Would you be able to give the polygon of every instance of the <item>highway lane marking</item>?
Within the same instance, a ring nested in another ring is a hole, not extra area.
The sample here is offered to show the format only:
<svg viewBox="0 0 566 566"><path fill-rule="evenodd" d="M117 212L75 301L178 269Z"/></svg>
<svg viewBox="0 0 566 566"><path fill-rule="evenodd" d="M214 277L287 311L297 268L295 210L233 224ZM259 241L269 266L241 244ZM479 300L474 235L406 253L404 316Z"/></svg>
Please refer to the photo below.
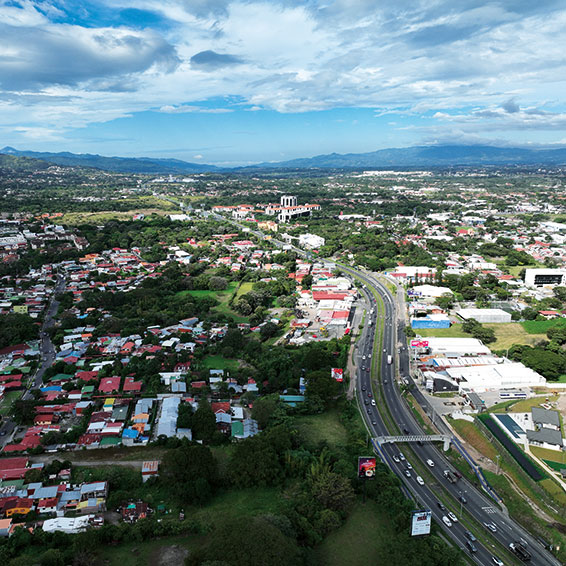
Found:
<svg viewBox="0 0 566 566"><path fill-rule="evenodd" d="M488 514L495 514L497 511L494 507L488 506L484 507L482 507L482 511L483 510Z"/></svg>

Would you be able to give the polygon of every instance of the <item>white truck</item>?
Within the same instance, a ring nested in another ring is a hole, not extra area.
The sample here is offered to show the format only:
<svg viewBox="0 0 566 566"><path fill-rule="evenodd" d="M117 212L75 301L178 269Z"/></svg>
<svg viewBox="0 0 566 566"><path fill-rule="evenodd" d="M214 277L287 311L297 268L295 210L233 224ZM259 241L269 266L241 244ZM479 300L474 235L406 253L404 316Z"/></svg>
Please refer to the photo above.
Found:
<svg viewBox="0 0 566 566"><path fill-rule="evenodd" d="M387 362L390 366L392 363L392 357L393 356L389 355L387 357Z"/></svg>

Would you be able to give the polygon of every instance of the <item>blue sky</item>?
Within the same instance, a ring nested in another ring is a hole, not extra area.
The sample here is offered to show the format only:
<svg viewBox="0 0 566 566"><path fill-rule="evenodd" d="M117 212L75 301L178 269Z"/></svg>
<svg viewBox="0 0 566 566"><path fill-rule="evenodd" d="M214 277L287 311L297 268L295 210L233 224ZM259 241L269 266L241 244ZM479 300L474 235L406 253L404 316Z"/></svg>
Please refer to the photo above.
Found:
<svg viewBox="0 0 566 566"><path fill-rule="evenodd" d="M526 146L566 146L566 56L566 8L562 0L505 0L488 2L443 0L243 0L103 0L96 2L70 0L0 0L0 145L40 151L68 151L108 155L173 157L195 162L231 165L281 160L332 152L365 152L383 148L438 143L481 143Z"/></svg>

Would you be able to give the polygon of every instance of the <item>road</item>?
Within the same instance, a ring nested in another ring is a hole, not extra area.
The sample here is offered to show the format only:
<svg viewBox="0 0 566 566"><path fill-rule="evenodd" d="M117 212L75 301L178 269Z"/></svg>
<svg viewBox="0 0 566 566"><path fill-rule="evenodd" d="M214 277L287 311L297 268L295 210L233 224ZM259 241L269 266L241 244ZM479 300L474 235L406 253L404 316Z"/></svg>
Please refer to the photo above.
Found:
<svg viewBox="0 0 566 566"><path fill-rule="evenodd" d="M416 471L409 471L410 477L406 476L407 464L399 459L400 448L389 443L375 449L382 459L402 481L405 488L423 508L431 510L434 518L446 535L462 548L475 563L488 566L495 564L493 557L497 557L507 564L520 564L519 559L508 550L510 542L524 541L532 558L529 563L533 566L561 566L560 562L524 529L500 510L496 503L463 478L452 484L444 476L443 471L453 468L441 451L431 442L411 443L410 451L420 462L420 467L427 470L425 486L416 481ZM405 330L404 312L398 316L395 299L386 287L371 274L339 264L340 269L365 283L361 290L374 314L367 316L357 350L356 393L367 428L373 437L400 433L388 430L376 404L371 403L376 393L381 396L401 434L421 435L425 434L402 398L395 371L398 356L399 374L412 384L416 400L428 409L426 401L412 382ZM506 550L497 549L493 544L488 548L478 542L474 542L477 551L470 554L467 544L466 529L459 520L448 527L443 521L443 517L449 510L461 517L465 509L466 515L464 520L476 529L483 529L486 535L498 541ZM379 294L384 305L382 342L377 346L382 350L378 391L373 391L371 375L371 362L380 351L374 349L378 308L372 289ZM246 228L260 239L266 238L263 233L214 213L214 219L230 222L242 229ZM301 257L311 257L306 251L272 238L271 243L279 247L287 246ZM443 423L438 423L441 433L451 435L451 430ZM439 496L449 504L447 510L441 510ZM465 506L459 499L463 495L466 501ZM427 464L428 459L434 463L433 467ZM388 364L388 355L393 359ZM489 523L495 531L488 528Z"/></svg>
<svg viewBox="0 0 566 566"><path fill-rule="evenodd" d="M60 303L54 298L65 289L65 278L60 274L57 279L51 300L46 311L44 320L40 334L40 354L39 365L30 383L22 396L23 400L31 399L33 395L32 390L41 387L44 373L53 363L55 359L55 348L50 339L47 330L53 326L55 317ZM0 427L0 448L12 440L14 431L17 425L10 418L6 418Z"/></svg>
<svg viewBox="0 0 566 566"><path fill-rule="evenodd" d="M411 443L411 450L433 478L427 477L428 485L421 486L415 481L416 473L411 471L411 478L405 475L406 463L397 460L400 449L397 445L384 444L380 451L385 461L402 480L405 486L422 506L431 510L438 523L457 544L467 550L465 528L459 521L448 528L442 522L443 511L438 506L438 494L442 493L444 501L453 500L449 507L458 516L464 510L471 515L482 528L506 548L510 543L523 539L528 543L528 549L532 556L530 564L538 566L556 566L561 563L521 527L502 513L494 502L463 478L452 484L443 475L444 470L453 468L439 449L433 443L425 442L421 444ZM409 355L405 345L400 350L400 343L406 344L404 333L404 321L397 319L395 301L385 286L372 276L342 267L346 271L362 279L368 288L372 288L380 294L384 304L382 350L379 390L372 393L381 395L399 429L401 434L425 434L404 402L395 373L395 358L398 353L400 374L409 379ZM369 429L375 437L390 434L381 417L376 406L365 404L372 389L369 365L364 365L364 355L367 361L378 354L374 349L375 319L374 314L372 325L368 326L360 341L359 354L362 358L357 377L359 387L358 396L361 406L366 408L365 416ZM470 557L479 564L493 564L491 557L495 554L506 562L518 563L518 559L509 552L495 551L476 542L477 552ZM375 300L365 288L361 290L375 306ZM489 531L485 523L494 524L496 532ZM459 502L459 495L465 495L466 505ZM432 468L426 464L429 459L435 464ZM388 356L392 357L392 363L388 364Z"/></svg>

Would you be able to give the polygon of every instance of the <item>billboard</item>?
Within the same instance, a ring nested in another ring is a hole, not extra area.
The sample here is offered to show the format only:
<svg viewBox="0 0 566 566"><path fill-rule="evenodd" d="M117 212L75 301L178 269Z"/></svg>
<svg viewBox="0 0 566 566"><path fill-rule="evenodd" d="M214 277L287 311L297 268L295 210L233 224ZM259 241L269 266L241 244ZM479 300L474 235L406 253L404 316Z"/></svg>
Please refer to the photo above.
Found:
<svg viewBox="0 0 566 566"><path fill-rule="evenodd" d="M424 348L428 347L429 343L427 340L412 340L411 343L411 347L414 348Z"/></svg>
<svg viewBox="0 0 566 566"><path fill-rule="evenodd" d="M341 368L332 368L331 371L331 375L335 380L339 382L343 382L343 369Z"/></svg>
<svg viewBox="0 0 566 566"><path fill-rule="evenodd" d="M376 472L376 457L358 457L358 477L361 479L374 479Z"/></svg>
<svg viewBox="0 0 566 566"><path fill-rule="evenodd" d="M413 511L412 515L411 528L411 536L417 536L430 534L431 528L432 514L430 510L422 510L418 511Z"/></svg>

